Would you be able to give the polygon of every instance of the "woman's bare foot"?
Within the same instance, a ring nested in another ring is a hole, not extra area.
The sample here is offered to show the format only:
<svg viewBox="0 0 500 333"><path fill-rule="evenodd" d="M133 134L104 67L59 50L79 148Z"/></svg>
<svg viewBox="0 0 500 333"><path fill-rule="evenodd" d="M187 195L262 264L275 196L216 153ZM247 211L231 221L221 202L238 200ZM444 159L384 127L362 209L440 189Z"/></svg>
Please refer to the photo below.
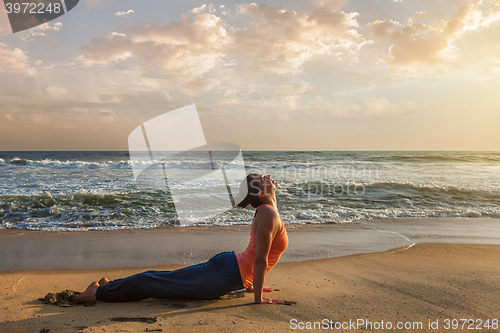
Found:
<svg viewBox="0 0 500 333"><path fill-rule="evenodd" d="M98 286L103 286L110 282L106 277L103 277L103 278L99 280L98 284L100 285Z"/></svg>
<svg viewBox="0 0 500 333"><path fill-rule="evenodd" d="M73 303L85 303L89 302L96 301L96 292L99 285L97 282L92 282L83 293L77 296L73 299Z"/></svg>

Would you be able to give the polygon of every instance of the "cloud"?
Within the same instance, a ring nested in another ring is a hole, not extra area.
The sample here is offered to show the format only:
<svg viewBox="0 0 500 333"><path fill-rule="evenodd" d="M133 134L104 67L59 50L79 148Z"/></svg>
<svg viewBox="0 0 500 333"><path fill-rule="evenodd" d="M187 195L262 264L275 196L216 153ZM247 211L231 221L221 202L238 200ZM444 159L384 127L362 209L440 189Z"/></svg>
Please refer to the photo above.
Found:
<svg viewBox="0 0 500 333"><path fill-rule="evenodd" d="M459 40L455 41L455 50L460 55L456 61L463 67L474 70L476 79L491 77L494 77L495 72L500 74L500 48L497 46L500 45L500 34L497 32L500 31L500 20L490 26L481 30L471 31L463 35Z"/></svg>
<svg viewBox="0 0 500 333"><path fill-rule="evenodd" d="M205 76L208 72L217 67L233 65L246 67L246 73L289 74L301 73L304 64L319 55L329 55L336 60L343 59L355 60L360 49L366 41L356 30L359 26L356 12L348 13L333 10L329 7L316 8L312 13L291 11L282 6L271 7L264 4L259 5L252 3L239 6L238 15L251 16L251 23L246 27L230 26L214 13L214 5L205 5L192 9L189 15L183 15L180 22L172 22L163 26L156 24L121 29L120 34L114 33L92 39L90 43L81 47L83 54L81 58L87 65L100 64L131 58L148 74L154 69L160 69L166 76L174 78L180 83L196 83L200 86L209 86L217 83ZM344 1L324 1L321 4L339 7Z"/></svg>
<svg viewBox="0 0 500 333"><path fill-rule="evenodd" d="M265 4L258 4L253 3L240 6L240 13L251 17L251 26L245 30L238 30L234 32L235 42L235 54L244 55L252 72L265 72L277 74L296 74L301 72L305 63L317 56L324 55L331 55L333 61L348 57L354 61L365 41L356 29L359 25L356 18L359 14L355 12L347 13L324 7L315 9L312 13L289 11L282 5L274 7L270 7Z"/></svg>
<svg viewBox="0 0 500 333"><path fill-rule="evenodd" d="M118 118L115 112L114 112L110 109L100 108L99 107L98 112L101 117L101 121L109 123L112 122L114 122L118 120Z"/></svg>
<svg viewBox="0 0 500 333"><path fill-rule="evenodd" d="M136 26L122 30L122 33L112 33L91 40L89 44L84 45L80 48L83 54L80 58L88 66L129 60L142 71L144 75L158 76L158 70L170 82L172 87L179 87L186 86L186 93L190 90L197 92L207 89L213 84L217 84L216 80L204 76L215 67L225 64L223 60L226 56L226 45L231 41L220 18L214 15L204 13L193 17L183 16L181 22L173 22L163 26L156 24L145 26Z"/></svg>
<svg viewBox="0 0 500 333"><path fill-rule="evenodd" d="M48 23L43 24L27 30L17 33L16 34L18 37L25 41L29 41L33 40L33 37L38 36L45 36L48 34L52 34L57 32L60 31L63 26L63 23L59 22L55 22L55 23L48 22Z"/></svg>
<svg viewBox="0 0 500 333"><path fill-rule="evenodd" d="M96 64L105 64L109 62L115 62L127 59L133 57L132 52L133 48L132 41L124 34L113 32L102 36L101 37L92 39L89 44L84 45L80 48L83 54L80 58L85 64L87 66L92 66Z"/></svg>
<svg viewBox="0 0 500 333"><path fill-rule="evenodd" d="M459 55L453 44L466 32L484 29L500 19L500 1L493 2L480 0L460 7L454 17L449 20L439 20L429 24L420 23L414 20L422 16L418 13L403 23L387 19L383 21L378 20L367 25L370 36L376 41L388 40L392 44L389 48L386 60L397 66L407 66L420 65L436 67L440 65L452 63ZM493 8L487 9L486 6L493 4Z"/></svg>
<svg viewBox="0 0 500 333"><path fill-rule="evenodd" d="M162 88L155 91L154 99L190 103L209 93L218 114L223 109L231 109L233 113L244 113L250 110L274 114L287 120L288 113L301 107L301 96L319 90L325 91L326 87L315 87L295 75L311 70L305 67L314 63L317 58L324 57L332 70L339 63L355 63L362 46L368 41L359 34L358 13L337 11L325 6L308 11L298 12L287 10L285 6L272 7L264 5L249 4L238 6L235 18L243 24L233 25L214 14L211 5L206 5L193 9L176 21L163 25L156 23L144 26L137 25L95 38L80 48L82 53L79 58L88 69L98 71L108 68L115 72L130 72L127 82L109 81L108 86L124 87L132 81L155 78L161 82ZM146 95L142 91L124 96L114 95L113 101L122 105L128 103L135 104Z"/></svg>
<svg viewBox="0 0 500 333"><path fill-rule="evenodd" d="M49 33L53 33L58 31L62 28L63 24L59 22L53 23L49 22L38 26L15 34L23 40L30 40L31 37L36 36L44 36ZM7 12L2 9L3 6L0 5L0 22L0 36L12 33L12 30Z"/></svg>
<svg viewBox="0 0 500 333"><path fill-rule="evenodd" d="M31 116L31 121L37 125L47 125L51 124L51 120L48 116L48 115L41 113L36 113Z"/></svg>
<svg viewBox="0 0 500 333"><path fill-rule="evenodd" d="M201 5L203 6L193 8L191 11L193 14L197 14L201 13L206 10L207 6L206 4Z"/></svg>
<svg viewBox="0 0 500 333"><path fill-rule="evenodd" d="M65 88L55 85L52 85L41 88L41 89L47 96L59 98L64 96L69 93L68 92Z"/></svg>
<svg viewBox="0 0 500 333"><path fill-rule="evenodd" d="M374 118L387 119L412 117L417 108L417 104L413 101L404 101L392 102L388 99L384 97L367 97L364 102L359 103L347 103L343 101L327 102L323 101L322 96L318 96L314 99L309 99L307 102L312 110L299 116L307 118L309 113L316 113L317 118L322 120L335 119L353 119Z"/></svg>
<svg viewBox="0 0 500 333"><path fill-rule="evenodd" d="M319 7L328 7L333 10L337 10L346 5L347 5L348 1L349 0L311 0L311 2L314 6Z"/></svg>
<svg viewBox="0 0 500 333"><path fill-rule="evenodd" d="M59 62L53 69L37 68L37 76L31 76L10 71L5 72L0 68L0 121L9 122L9 127L5 135L13 134L5 143L7 147L18 147L21 142L27 147L57 147L74 145L83 148L90 141L94 142L94 149L111 144L120 147L120 142L126 142L128 135L133 128L156 115L189 104L182 98L174 100L169 96L161 80L141 77L141 73L132 71L114 72L102 72L100 68L90 69L74 64ZM60 139L68 137L70 141ZM49 139L50 144L44 142ZM4 64L2 56L0 60Z"/></svg>
<svg viewBox="0 0 500 333"><path fill-rule="evenodd" d="M19 66L13 68L4 60L4 48L0 46L0 102L0 120L7 114L13 125L26 131L38 122L50 120L50 126L56 134L62 128L94 131L98 128L103 131L108 131L102 124L111 123L125 131L122 126L128 127L132 129L154 115L155 110L174 109L189 103L182 96L174 100L170 95L164 84L164 80L144 77L139 70L132 69L112 71L102 71L101 67L87 68L78 63L58 62L56 66L52 67L40 65L37 69L35 77L24 74L27 70ZM12 59L18 54L13 51L5 55L6 59ZM22 59L29 66L30 62L25 55ZM41 118L35 114L44 114L49 118Z"/></svg>
<svg viewBox="0 0 500 333"><path fill-rule="evenodd" d="M14 50L9 49L5 44L0 43L0 72L13 73L17 73L26 74L32 76L36 74L37 72L35 68L31 67L28 57L24 51L16 47Z"/></svg>
<svg viewBox="0 0 500 333"><path fill-rule="evenodd" d="M195 14L199 14L205 12L212 13L216 12L216 9L214 5L213 4L209 4L208 6L205 4L201 5L203 6L193 8L191 11L191 13ZM224 9L224 5L222 5L219 7L222 11Z"/></svg>
<svg viewBox="0 0 500 333"><path fill-rule="evenodd" d="M115 16L128 18L129 17L134 14L135 14L135 11L131 9L126 12L122 11L120 11L114 14Z"/></svg>

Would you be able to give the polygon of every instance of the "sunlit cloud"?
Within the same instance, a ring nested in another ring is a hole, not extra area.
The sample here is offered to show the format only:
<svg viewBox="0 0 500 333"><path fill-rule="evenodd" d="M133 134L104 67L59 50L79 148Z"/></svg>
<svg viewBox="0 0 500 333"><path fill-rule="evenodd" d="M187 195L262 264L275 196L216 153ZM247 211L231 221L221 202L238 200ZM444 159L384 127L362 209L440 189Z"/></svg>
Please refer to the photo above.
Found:
<svg viewBox="0 0 500 333"><path fill-rule="evenodd" d="M19 73L26 74L32 76L37 73L36 69L31 65L27 54L22 50L18 48L13 49L9 49L5 44L0 44L0 73L3 72Z"/></svg>
<svg viewBox="0 0 500 333"><path fill-rule="evenodd" d="M252 72L265 72L279 74L296 74L302 71L304 64L319 55L330 55L334 60L346 57L355 58L366 41L356 30L359 26L356 20L358 13L347 13L340 11L334 11L329 8L317 8L311 13L290 11L284 6L270 7L264 4L258 4L240 5L240 13L250 16L252 20L251 27L245 30L238 30L234 31L236 52L244 54Z"/></svg>
<svg viewBox="0 0 500 333"><path fill-rule="evenodd" d="M366 41L358 32L359 25L356 19L358 13L347 13L326 7L318 8L310 13L289 11L284 6L270 7L264 4L258 5L252 3L239 6L239 15L252 17L251 24L247 27L228 26L220 17L211 13L215 10L213 5L204 5L191 10L194 16L183 15L180 22L173 22L163 26L157 24L121 29L119 33L108 34L91 40L90 43L81 47L83 55L80 59L88 66L122 61L132 57L136 61L133 63L147 73L154 69L160 70L165 76L180 83L193 85L199 92L218 85L219 79L209 77L209 72L216 68L220 69L226 66L239 66L246 73L277 74L296 74L301 72L305 63L319 55L329 55L336 59L348 58L353 61ZM335 5L341 5L343 1L335 1ZM333 4L332 0L324 4Z"/></svg>
<svg viewBox="0 0 500 333"><path fill-rule="evenodd" d="M333 10L337 10L344 6L346 6L348 2L348 0L311 0L311 3L317 7L328 7Z"/></svg>
<svg viewBox="0 0 500 333"><path fill-rule="evenodd" d="M59 32L63 27L63 23L59 22L47 22L49 23L42 24L33 28L18 33L15 35L25 41L30 41L34 39L34 37L41 36L46 36L47 34L51 34Z"/></svg>
<svg viewBox="0 0 500 333"><path fill-rule="evenodd" d="M135 11L131 9L125 12L123 11L120 11L114 14L115 16L127 18L136 13L135 12Z"/></svg>
<svg viewBox="0 0 500 333"><path fill-rule="evenodd" d="M224 59L226 55L226 45L231 41L219 17L211 14L198 14L193 17L183 16L181 22L175 22L162 26L155 24L147 26L136 26L122 30L123 33L114 33L102 36L91 40L90 43L81 47L83 55L80 59L88 66L117 62L132 58L134 66L138 66L145 75L159 71L163 73L163 77L170 82L172 87L178 87L184 84L189 86L185 93L198 93L208 89L212 84L217 84L216 80L205 76L209 71L220 65L224 65Z"/></svg>
<svg viewBox="0 0 500 333"><path fill-rule="evenodd" d="M103 122L114 122L118 120L118 117L115 112L114 112L110 109L103 108L99 108L98 111L98 112L101 117Z"/></svg>
<svg viewBox="0 0 500 333"><path fill-rule="evenodd" d="M417 107L417 103L413 101L406 101L392 102L388 99L383 97L368 97L363 102L347 103L342 101L330 102L324 101L321 96L317 96L313 99L309 99L307 102L312 113L319 113L319 119L352 119L375 118L385 119L414 117Z"/></svg>
<svg viewBox="0 0 500 333"><path fill-rule="evenodd" d="M437 20L430 24L421 23L415 20L425 15L418 13L403 23L387 19L383 21L377 20L367 25L370 37L379 42L385 40L391 42L385 61L395 66L407 67L417 65L436 67L455 64L455 60L460 58L461 50L457 49L456 45L466 32L488 28L492 24L500 20L500 6L498 2L494 3L494 7L489 9L485 8L488 1L475 1L467 5L461 6L454 17L449 20Z"/></svg>
<svg viewBox="0 0 500 333"><path fill-rule="evenodd" d="M193 8L191 11L191 13L195 14L199 14L205 12L211 13L215 13L216 12L216 8L214 4L207 4L209 5L203 4L202 6ZM220 9L224 9L224 6L220 6Z"/></svg>
<svg viewBox="0 0 500 333"><path fill-rule="evenodd" d="M87 66L92 66L96 64L105 64L109 62L118 62L133 57L131 50L130 51L132 42L127 38L125 34L114 32L100 37L92 39L89 44L82 46L81 48L83 55L79 57L84 63Z"/></svg>

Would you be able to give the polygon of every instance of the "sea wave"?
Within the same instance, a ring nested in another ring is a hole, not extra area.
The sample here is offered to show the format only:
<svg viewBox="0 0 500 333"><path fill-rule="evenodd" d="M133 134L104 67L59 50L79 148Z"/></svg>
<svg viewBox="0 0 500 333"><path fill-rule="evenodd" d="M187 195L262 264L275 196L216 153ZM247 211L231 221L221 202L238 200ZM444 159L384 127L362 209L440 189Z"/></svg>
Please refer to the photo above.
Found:
<svg viewBox="0 0 500 333"><path fill-rule="evenodd" d="M0 159L0 166L5 165L23 167L34 167L60 169L130 169L134 166L137 166L142 169L147 168L155 168L159 169L163 168L172 169L208 169L219 168L225 164L219 161L212 162L191 160L193 161L178 161L174 160L162 161L158 160L146 161L131 160L109 161L94 162L92 161L82 161L78 160L74 161L66 160L67 161L48 159L39 160L23 159L18 157L14 157L11 159Z"/></svg>
<svg viewBox="0 0 500 333"><path fill-rule="evenodd" d="M369 155L364 158L366 161L385 162L391 162L434 163L457 162L500 162L500 152L473 152L469 153L465 152L424 152L390 153L384 152L383 154L372 156Z"/></svg>
<svg viewBox="0 0 500 333"><path fill-rule="evenodd" d="M119 169L130 168L130 161L126 160L116 161L117 162L110 161L104 162L78 161L73 161L67 160L65 161L48 159L37 160L25 159L17 157L13 157L12 159L0 159L0 165L20 166L53 168L58 169L99 169L103 168L110 169Z"/></svg>
<svg viewBox="0 0 500 333"><path fill-rule="evenodd" d="M489 190L452 186L415 184L410 182L380 181L374 182L361 182L306 181L302 182L283 182L277 193L280 213L285 223L297 224L320 223L342 223L368 219L419 217L483 217L500 218L500 190ZM132 229L158 226L178 223L174 205L172 198L167 190L140 190L103 193L96 191L79 190L69 194L53 194L46 192L33 195L0 195L0 228L20 228L40 230L111 230L119 228ZM198 223L220 225L251 223L251 210L231 209L226 213Z"/></svg>
<svg viewBox="0 0 500 333"><path fill-rule="evenodd" d="M311 198L311 196L318 198L322 197L326 199L339 200L350 197L358 199L371 204L376 203L383 203L389 205L397 204L402 200L409 200L413 202L418 202L428 207L439 204L496 204L500 203L500 189L485 189L470 187L462 187L451 185L429 184L418 184L410 182L384 181L363 182L357 181L348 181L340 182L319 180L317 181L310 181L288 182L283 184L283 190L290 194L294 194L299 197L304 197Z"/></svg>

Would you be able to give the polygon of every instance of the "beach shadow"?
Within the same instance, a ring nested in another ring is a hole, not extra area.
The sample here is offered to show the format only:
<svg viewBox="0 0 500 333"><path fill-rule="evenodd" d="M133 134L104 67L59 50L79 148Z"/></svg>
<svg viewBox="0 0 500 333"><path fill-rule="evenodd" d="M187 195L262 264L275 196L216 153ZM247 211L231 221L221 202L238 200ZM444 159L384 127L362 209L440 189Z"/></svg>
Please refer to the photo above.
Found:
<svg viewBox="0 0 500 333"><path fill-rule="evenodd" d="M122 303L113 303L97 302L94 307L89 308L81 305L65 305L61 306L54 302L45 304L43 300L34 300L23 303L23 308L34 309L32 317L24 319L3 322L3 327L9 332L39 332L45 329L51 332L78 332L90 327L104 327L120 322L143 323L147 325L153 324L158 320L169 317L194 313L209 313L213 310L236 308L253 304L233 304L236 299L245 297L245 292L238 291L227 294L220 298L211 300L169 300L149 299L138 302ZM221 302L228 302L232 303L225 306L213 306Z"/></svg>
<svg viewBox="0 0 500 333"><path fill-rule="evenodd" d="M175 315L183 315L195 313L217 311L227 309L233 309L243 307L245 307L259 305L252 302L250 303L238 304L234 304L223 306L214 307L205 309L199 309L199 307L194 308L192 307L183 311L177 311L173 313L169 313L170 316ZM298 303L295 301L285 301L284 305L293 305ZM219 300L217 300L213 303L215 303Z"/></svg>
<svg viewBox="0 0 500 333"><path fill-rule="evenodd" d="M174 309L193 308L197 308L213 304L218 302L231 300L233 299L242 298L246 296L246 291L234 291L215 299L207 300L185 299L175 299L169 300L155 299L151 299L143 301L143 303L152 303L147 306L165 306Z"/></svg>

